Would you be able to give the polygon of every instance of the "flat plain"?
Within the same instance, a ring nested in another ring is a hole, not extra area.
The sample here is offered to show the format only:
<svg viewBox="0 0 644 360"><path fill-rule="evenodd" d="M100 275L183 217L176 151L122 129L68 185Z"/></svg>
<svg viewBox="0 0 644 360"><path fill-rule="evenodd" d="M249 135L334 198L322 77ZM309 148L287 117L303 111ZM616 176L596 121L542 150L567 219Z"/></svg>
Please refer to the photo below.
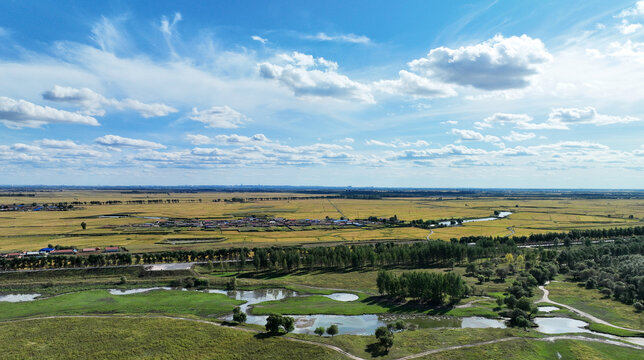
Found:
<svg viewBox="0 0 644 360"><path fill-rule="evenodd" d="M44 204L82 202L69 211L0 211L0 252L36 250L49 244L79 247L125 246L131 251L155 251L240 246L248 247L312 243L325 244L371 240L382 241L405 241L429 238L446 240L475 235L504 236L584 229L638 226L644 224L644 199L578 199L553 195L536 198L458 197L393 198L365 199L323 198L324 194L312 195L297 193L226 193L208 192L186 193L137 193L107 190L93 191L36 191L34 197L0 197L1 204ZM338 218L362 219L372 216L387 218L394 216L401 220L434 220L456 218L482 218L491 216L496 211L509 211L513 214L501 220L466 223L462 226L439 228L432 231L414 227L385 227L369 226L360 228L352 226L330 228L308 227L271 231L267 229L234 229L205 231L198 228L139 228L130 225L154 222L154 218L199 219L233 219L251 216L262 217L283 217L289 219L311 219ZM244 199L244 202L225 201L233 198ZM120 204L105 204L109 201L120 201ZM79 226L83 222L87 224L86 231ZM134 204L127 201L141 201L145 204ZM147 203L151 201L161 200L161 203ZM91 205L98 201L103 205Z"/></svg>

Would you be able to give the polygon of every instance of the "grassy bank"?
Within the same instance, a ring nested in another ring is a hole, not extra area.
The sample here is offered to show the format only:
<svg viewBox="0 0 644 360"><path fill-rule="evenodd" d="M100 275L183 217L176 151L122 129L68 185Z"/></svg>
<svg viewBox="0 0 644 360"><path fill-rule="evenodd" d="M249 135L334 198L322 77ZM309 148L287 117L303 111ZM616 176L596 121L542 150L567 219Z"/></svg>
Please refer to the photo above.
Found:
<svg viewBox="0 0 644 360"><path fill-rule="evenodd" d="M191 315L206 317L217 316L230 311L239 304L244 303L220 294L210 294L192 291L152 291L144 293L127 295L111 295L107 290L93 290L67 294L45 299L28 302L10 303L3 303L0 307L0 320L29 317L56 315L103 314L158 314Z"/></svg>
<svg viewBox="0 0 644 360"><path fill-rule="evenodd" d="M575 360L629 360L641 358L641 350L638 350L599 343L595 343L571 340L559 340L552 342L546 342L523 339L516 340L469 348L447 351L419 358L423 360L437 360L441 359L462 360L495 359L514 360L568 359Z"/></svg>
<svg viewBox="0 0 644 360"><path fill-rule="evenodd" d="M294 342L280 337L258 338L252 333L218 326L166 319L106 319L59 319L24 321L0 324L0 356L4 359L183 359L291 359L295 360L344 359L342 355L322 347Z"/></svg>
<svg viewBox="0 0 644 360"><path fill-rule="evenodd" d="M520 336L542 336L536 332L513 329L499 329L492 328L488 329L420 329L412 331L404 331L395 334L394 345L389 353L379 358L386 359L395 359L404 356L434 349L457 345L467 344L507 337ZM337 346L353 354L367 359L373 357L374 353L370 351L370 345L376 343L375 336L340 335L332 337L318 337L307 335L288 335L328 343Z"/></svg>
<svg viewBox="0 0 644 360"><path fill-rule="evenodd" d="M644 313L637 313L632 306L606 298L597 290L591 290L580 287L574 282L551 282L547 287L550 292L549 298L554 301L569 305L595 316L612 324L635 329L644 330Z"/></svg>

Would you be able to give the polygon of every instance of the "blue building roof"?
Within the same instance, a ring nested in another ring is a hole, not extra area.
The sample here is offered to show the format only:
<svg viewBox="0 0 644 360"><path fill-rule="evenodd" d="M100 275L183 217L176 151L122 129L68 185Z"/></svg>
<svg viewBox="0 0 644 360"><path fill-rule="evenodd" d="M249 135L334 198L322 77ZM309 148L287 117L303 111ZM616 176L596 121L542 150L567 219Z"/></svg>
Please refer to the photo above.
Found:
<svg viewBox="0 0 644 360"><path fill-rule="evenodd" d="M50 252L55 250L54 248L50 248L46 247L47 248L43 248L38 251L42 252Z"/></svg>

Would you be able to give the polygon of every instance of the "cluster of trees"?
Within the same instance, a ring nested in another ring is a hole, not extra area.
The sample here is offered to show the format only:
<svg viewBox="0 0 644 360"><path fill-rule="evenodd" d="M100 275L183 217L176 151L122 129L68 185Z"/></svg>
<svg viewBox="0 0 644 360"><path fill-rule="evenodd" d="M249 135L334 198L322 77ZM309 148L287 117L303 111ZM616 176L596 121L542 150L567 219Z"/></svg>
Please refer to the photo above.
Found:
<svg viewBox="0 0 644 360"><path fill-rule="evenodd" d="M384 266L402 266L425 267L432 265L448 265L468 260L473 260L502 254L516 250L506 245L498 245L489 247L477 246L469 246L462 244L434 240L410 244L379 243L374 245L337 246L333 247L292 248L278 247L252 249L254 253L253 264L257 270L276 270L291 271L303 268L307 269L322 268L354 268Z"/></svg>
<svg viewBox="0 0 644 360"><path fill-rule="evenodd" d="M333 336L339 333L339 329L337 325L334 324L332 325L325 329L325 328L321 326L316 328L314 331L314 333L320 336L324 335L325 331L328 335Z"/></svg>
<svg viewBox="0 0 644 360"><path fill-rule="evenodd" d="M558 254L557 260L561 268L561 272L569 272L575 281L584 282L587 289L596 289L606 296L627 304L633 304L637 310L644 310L644 240L640 236L618 240L613 243L609 243L593 246L587 246L580 248L573 248L564 250Z"/></svg>
<svg viewBox="0 0 644 360"><path fill-rule="evenodd" d="M294 330L294 322L295 322L294 318L277 314L272 314L267 317L267 321L265 325L266 331L274 335L280 334L282 332L286 332L286 333L290 332Z"/></svg>
<svg viewBox="0 0 644 360"><path fill-rule="evenodd" d="M452 302L460 299L468 293L468 288L464 280L457 273L451 272L446 273L424 272L413 271L411 272L405 272L398 276L390 272L384 271L379 271L377 278L378 293L400 298L412 298L424 302L438 304L442 303L447 295Z"/></svg>
<svg viewBox="0 0 644 360"><path fill-rule="evenodd" d="M426 229L430 228L441 227L446 227L445 223L447 222L451 225L455 225L464 223L462 218L452 218L450 219L427 220L419 219L410 221L410 226L415 227Z"/></svg>

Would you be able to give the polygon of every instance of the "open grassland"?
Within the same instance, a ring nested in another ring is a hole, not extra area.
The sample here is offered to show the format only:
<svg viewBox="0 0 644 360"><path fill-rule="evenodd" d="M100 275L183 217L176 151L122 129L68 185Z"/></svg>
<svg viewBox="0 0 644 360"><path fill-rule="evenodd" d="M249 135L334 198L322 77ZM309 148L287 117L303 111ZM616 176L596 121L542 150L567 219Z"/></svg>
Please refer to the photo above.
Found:
<svg viewBox="0 0 644 360"><path fill-rule="evenodd" d="M376 358L385 359L393 359L434 349L457 345L468 344L502 338L518 336L523 337L535 337L542 336L535 332L512 329L499 329L492 328L488 329L428 329L408 330L396 333L394 337L394 345L387 354L381 354ZM332 337L317 337L309 335L292 334L291 336L332 344L350 353L366 359L373 358L374 353L369 351L370 345L376 343L376 336L339 335ZM479 359L486 359L484 356Z"/></svg>
<svg viewBox="0 0 644 360"><path fill-rule="evenodd" d="M574 283L566 282L551 282L546 288L550 291L549 298L553 301L572 306L597 317L612 324L633 329L644 330L644 313L640 312L636 312L633 306L624 304L604 297L600 292L595 289L586 289Z"/></svg>
<svg viewBox="0 0 644 360"><path fill-rule="evenodd" d="M468 223L463 226L435 229L430 238L447 240L472 235L506 236L580 229L635 226L644 224L644 199L607 199L529 198L517 199L491 198L389 198L372 200L350 199L288 199L311 195L292 193L137 193L113 191L49 191L35 193L36 197L0 197L0 203L50 203L80 201L88 203L70 211L0 212L0 251L31 250L54 244L82 247L117 245L126 247L132 251L156 251L172 249L199 249L236 246L263 246L292 244L374 240L416 240L426 238L430 230L414 228L375 228L299 229L280 231L255 231L219 230L209 231L187 228L136 228L127 225L156 221L145 217L229 219L251 216L283 217L293 219L315 219L347 217L351 219L373 216L388 218L395 215L402 220L489 217L496 209L514 212L509 218L493 221ZM213 201L234 198L285 198L282 200L251 200L244 202ZM90 205L89 201L123 201L115 205ZM143 201L164 200L161 204L127 204L126 201ZM191 243L175 242L182 239L198 240ZM87 230L80 229L81 221L87 224ZM129 217L104 217L129 214ZM179 203L169 203L165 200L177 200Z"/></svg>
<svg viewBox="0 0 644 360"><path fill-rule="evenodd" d="M602 360L606 359L625 360L640 359L643 351L608 344L570 340L557 340L553 342L548 342L525 339L519 339L510 341L462 349L446 351L418 358L424 360L440 360L444 359L459 360L498 359L510 360L514 359L519 360L562 359L581 360Z"/></svg>
<svg viewBox="0 0 644 360"><path fill-rule="evenodd" d="M206 317L214 317L232 311L235 306L244 303L220 294L211 294L193 291L165 290L127 295L111 295L105 290L92 290L72 293L34 301L13 303L3 303L0 307L0 320L30 317L61 315L96 314L158 314L191 315Z"/></svg>
<svg viewBox="0 0 644 360"><path fill-rule="evenodd" d="M248 332L217 326L170 319L80 318L78 319L59 319L37 320L0 324L0 356L4 359L177 359L284 359L300 360L345 359L345 357L334 351L318 346L294 342L280 337L259 338Z"/></svg>

